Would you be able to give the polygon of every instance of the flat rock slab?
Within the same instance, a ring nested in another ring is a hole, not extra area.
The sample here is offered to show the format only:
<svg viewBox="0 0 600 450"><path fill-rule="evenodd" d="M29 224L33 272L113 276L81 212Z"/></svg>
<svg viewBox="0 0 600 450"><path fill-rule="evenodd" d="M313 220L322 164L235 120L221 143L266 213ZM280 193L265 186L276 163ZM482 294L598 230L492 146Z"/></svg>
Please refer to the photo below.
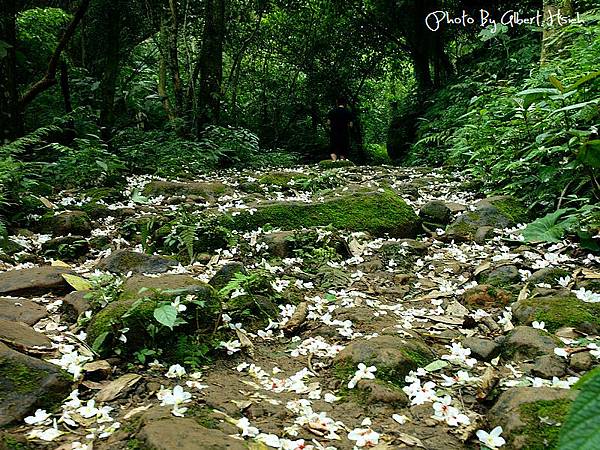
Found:
<svg viewBox="0 0 600 450"><path fill-rule="evenodd" d="M143 194L151 196L163 195L167 196L180 195L188 196L192 195L199 196L207 200L214 200L220 196L231 192L231 188L222 183L216 182L182 182L162 181L156 180L147 184L143 190Z"/></svg>
<svg viewBox="0 0 600 450"><path fill-rule="evenodd" d="M129 272L136 274L146 273L151 274L163 273L178 265L177 261L164 257L146 254L129 250L117 250L110 255L99 262L96 266L97 269L103 270L119 274L125 274Z"/></svg>
<svg viewBox="0 0 600 450"><path fill-rule="evenodd" d="M195 420L187 418L170 418L166 419L154 421L149 423L142 428L136 436L148 446L143 448L150 448L154 450L196 450L200 448L204 450L248 450L244 442L233 438L218 430L205 428L198 424Z"/></svg>
<svg viewBox="0 0 600 450"><path fill-rule="evenodd" d="M71 270L62 267L42 266L38 267L18 270L13 270L0 273L0 295L21 296L28 296L43 295L49 293L66 294L74 289L63 279L62 274L73 274Z"/></svg>
<svg viewBox="0 0 600 450"><path fill-rule="evenodd" d="M42 352L52 350L52 344L49 338L33 329L33 328L26 324L21 322L16 322L8 320L0 319L0 341L19 350L26 351L40 351Z"/></svg>
<svg viewBox="0 0 600 450"><path fill-rule="evenodd" d="M4 298L0 297L0 319L17 322L22 322L28 325L33 325L48 314L48 312L46 308L30 300L17 298Z"/></svg>
<svg viewBox="0 0 600 450"><path fill-rule="evenodd" d="M21 420L26 416L34 412L36 408L51 409L63 400L69 393L71 389L71 378L57 366L36 358L22 354L0 343L0 427L15 421Z"/></svg>

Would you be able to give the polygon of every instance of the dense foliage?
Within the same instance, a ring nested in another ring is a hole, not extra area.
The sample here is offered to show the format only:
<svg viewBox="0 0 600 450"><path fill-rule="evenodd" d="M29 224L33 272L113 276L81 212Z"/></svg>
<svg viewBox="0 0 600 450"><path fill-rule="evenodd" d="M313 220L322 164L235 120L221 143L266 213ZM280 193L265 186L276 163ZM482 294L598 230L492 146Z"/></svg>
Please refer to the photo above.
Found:
<svg viewBox="0 0 600 450"><path fill-rule="evenodd" d="M550 31L530 25L497 28L447 26L434 33L425 28L425 15L442 7L452 15L464 10L475 16L482 6L493 12L516 7L503 0L488 2L391 1L285 0L206 0L131 2L97 1L4 2L0 37L1 85L5 93L1 103L3 146L0 151L0 211L3 223L24 221L31 213L43 212L43 197L60 188L117 186L131 173L190 177L216 168L282 166L322 159L328 154L327 112L339 95L346 96L355 116L351 157L359 163L384 164L392 160L407 164L458 166L470 171L491 190L523 196L537 215L568 207L569 217L575 213L578 231L597 219L597 210L588 205L598 199L600 74L600 24L594 2L523 0L518 9L524 16L544 7L568 8L581 14L579 22Z"/></svg>

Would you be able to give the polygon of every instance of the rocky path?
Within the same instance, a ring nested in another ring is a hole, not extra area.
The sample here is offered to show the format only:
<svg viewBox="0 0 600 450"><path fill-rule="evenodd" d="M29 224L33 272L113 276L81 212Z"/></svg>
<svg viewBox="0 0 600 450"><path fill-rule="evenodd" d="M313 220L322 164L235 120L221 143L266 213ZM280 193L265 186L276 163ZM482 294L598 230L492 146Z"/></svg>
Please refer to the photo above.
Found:
<svg viewBox="0 0 600 450"><path fill-rule="evenodd" d="M520 233L527 219L525 209L510 197L485 197L462 174L416 168L310 167L284 171L227 173L195 180L164 180L136 177L123 190L97 189L83 193L66 192L48 201L49 210L35 230L17 230L3 249L0 282L0 448L121 449L384 449L553 448L581 376L597 365L600 318L600 259L569 241L540 245L525 243Z"/></svg>

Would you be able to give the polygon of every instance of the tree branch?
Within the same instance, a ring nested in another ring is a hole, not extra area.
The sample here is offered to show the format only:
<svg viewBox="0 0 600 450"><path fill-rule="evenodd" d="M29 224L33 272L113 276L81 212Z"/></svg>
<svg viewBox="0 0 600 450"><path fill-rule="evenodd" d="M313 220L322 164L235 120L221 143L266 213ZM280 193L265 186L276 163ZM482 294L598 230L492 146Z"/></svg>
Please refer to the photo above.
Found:
<svg viewBox="0 0 600 450"><path fill-rule="evenodd" d="M56 74L59 64L61 55L75 32L78 25L81 21L90 4L90 0L82 0L82 1L73 18L60 40L48 64L47 71L43 78L35 83L20 99L19 104L21 111L42 92L51 87L57 83Z"/></svg>

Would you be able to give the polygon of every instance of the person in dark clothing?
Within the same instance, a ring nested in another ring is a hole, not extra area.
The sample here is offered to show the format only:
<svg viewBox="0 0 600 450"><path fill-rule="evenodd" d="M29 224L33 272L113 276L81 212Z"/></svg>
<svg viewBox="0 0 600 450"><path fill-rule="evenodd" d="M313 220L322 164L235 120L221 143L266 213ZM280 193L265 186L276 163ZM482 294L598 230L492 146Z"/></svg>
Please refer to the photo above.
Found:
<svg viewBox="0 0 600 450"><path fill-rule="evenodd" d="M343 98L339 98L337 101L337 106L328 113L328 123L330 130L331 159L335 162L338 158L342 160L346 160L350 149L350 130L353 126L353 116L349 109L346 106L347 101Z"/></svg>

